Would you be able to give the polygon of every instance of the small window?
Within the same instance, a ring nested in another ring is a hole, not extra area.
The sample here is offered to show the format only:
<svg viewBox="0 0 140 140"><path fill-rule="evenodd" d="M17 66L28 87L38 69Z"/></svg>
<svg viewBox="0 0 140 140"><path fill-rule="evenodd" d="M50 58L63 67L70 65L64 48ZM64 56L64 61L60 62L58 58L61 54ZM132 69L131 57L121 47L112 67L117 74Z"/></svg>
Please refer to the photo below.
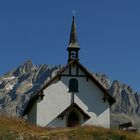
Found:
<svg viewBox="0 0 140 140"><path fill-rule="evenodd" d="M69 91L72 92L78 92L78 80L73 78L74 79L70 79L69 82Z"/></svg>

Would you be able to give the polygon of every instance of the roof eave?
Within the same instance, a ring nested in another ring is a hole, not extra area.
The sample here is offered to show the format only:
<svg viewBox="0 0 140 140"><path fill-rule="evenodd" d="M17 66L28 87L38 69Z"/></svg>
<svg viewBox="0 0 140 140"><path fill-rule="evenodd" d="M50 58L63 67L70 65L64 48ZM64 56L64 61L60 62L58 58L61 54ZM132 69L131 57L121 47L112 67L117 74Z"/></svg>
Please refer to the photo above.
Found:
<svg viewBox="0 0 140 140"><path fill-rule="evenodd" d="M84 112L82 108L80 107L75 103L72 104L68 107L62 112L57 116L59 118L63 116L69 111L74 108L75 108L83 115L85 119L87 119L91 118L88 114Z"/></svg>

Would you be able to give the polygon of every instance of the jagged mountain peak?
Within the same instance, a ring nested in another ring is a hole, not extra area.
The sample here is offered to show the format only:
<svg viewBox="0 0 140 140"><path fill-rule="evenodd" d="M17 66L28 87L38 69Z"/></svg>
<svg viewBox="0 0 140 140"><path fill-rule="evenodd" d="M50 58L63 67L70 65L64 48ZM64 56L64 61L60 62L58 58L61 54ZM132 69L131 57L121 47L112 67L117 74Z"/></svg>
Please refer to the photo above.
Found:
<svg viewBox="0 0 140 140"><path fill-rule="evenodd" d="M115 80L115 82L114 80L110 88L110 92L114 94L113 96L117 95L115 94L120 94L120 92L124 91L130 94L135 94L136 92L132 87L123 83L119 81Z"/></svg>
<svg viewBox="0 0 140 140"><path fill-rule="evenodd" d="M110 89L112 83L110 78L105 74L97 73L94 74L96 78L106 89Z"/></svg>
<svg viewBox="0 0 140 140"><path fill-rule="evenodd" d="M29 59L25 61L23 65L23 66L28 67L30 66L31 68L34 67L34 66L31 60Z"/></svg>
<svg viewBox="0 0 140 140"><path fill-rule="evenodd" d="M25 62L16 69L15 70L13 73L14 76L17 77L20 75L23 75L21 74L32 72L32 70L34 70L36 68L33 64L31 60L26 60Z"/></svg>

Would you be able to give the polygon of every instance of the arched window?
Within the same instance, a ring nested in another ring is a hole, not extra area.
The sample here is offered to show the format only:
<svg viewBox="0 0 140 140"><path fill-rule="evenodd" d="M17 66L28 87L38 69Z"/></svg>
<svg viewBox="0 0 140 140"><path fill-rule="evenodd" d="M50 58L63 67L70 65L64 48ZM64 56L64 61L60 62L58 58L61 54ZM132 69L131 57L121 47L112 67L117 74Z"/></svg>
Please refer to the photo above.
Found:
<svg viewBox="0 0 140 140"><path fill-rule="evenodd" d="M78 92L78 80L73 78L69 80L69 91L72 92Z"/></svg>

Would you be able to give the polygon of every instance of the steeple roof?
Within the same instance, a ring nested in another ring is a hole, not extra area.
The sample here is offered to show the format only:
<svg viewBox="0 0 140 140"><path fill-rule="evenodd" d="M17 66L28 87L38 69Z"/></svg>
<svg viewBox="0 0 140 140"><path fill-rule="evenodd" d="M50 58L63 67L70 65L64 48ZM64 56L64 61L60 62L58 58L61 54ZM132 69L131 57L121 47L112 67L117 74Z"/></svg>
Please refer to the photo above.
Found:
<svg viewBox="0 0 140 140"><path fill-rule="evenodd" d="M73 16L71 30L70 37L69 44L68 48L80 48L79 44L78 43L77 35L76 28L75 20L75 16Z"/></svg>

